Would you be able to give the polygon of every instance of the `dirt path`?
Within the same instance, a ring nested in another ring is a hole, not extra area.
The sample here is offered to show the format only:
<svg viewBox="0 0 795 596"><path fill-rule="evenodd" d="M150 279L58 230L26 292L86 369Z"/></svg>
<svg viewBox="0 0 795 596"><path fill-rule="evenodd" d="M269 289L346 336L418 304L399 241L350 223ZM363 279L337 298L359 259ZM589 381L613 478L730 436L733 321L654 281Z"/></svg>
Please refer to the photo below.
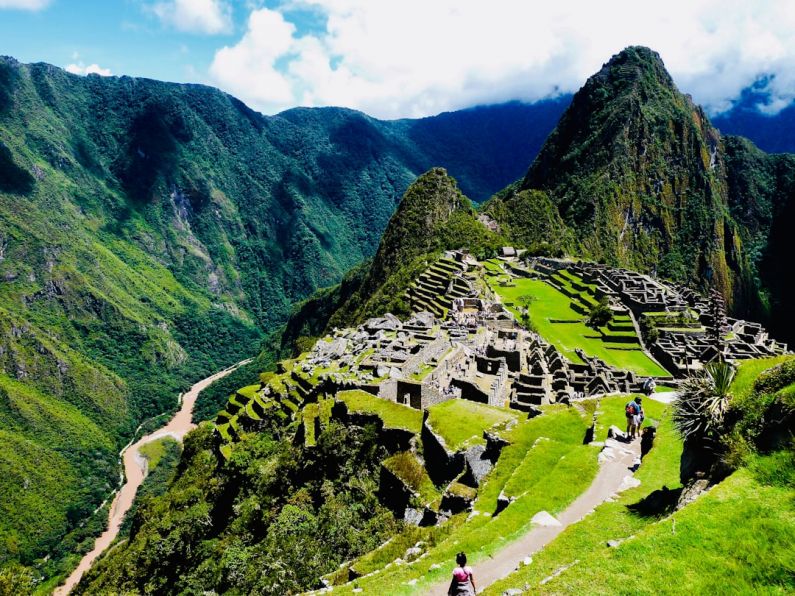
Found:
<svg viewBox="0 0 795 596"><path fill-rule="evenodd" d="M640 457L640 440L626 444L609 439L600 456L601 465L596 477L588 489L557 517L558 525L537 525L520 539L508 545L494 556L473 566L473 575L479 592L489 585L503 578L518 568L524 559L538 551L548 544L570 525L582 520L597 506L626 486L627 478L631 478ZM446 595L449 582L434 587L427 593L440 596ZM451 570L454 563L450 562Z"/></svg>
<svg viewBox="0 0 795 596"><path fill-rule="evenodd" d="M143 437L133 444L126 447L121 453L125 476L125 482L116 494L111 504L107 529L97 538L94 548L84 556L77 567L67 579L65 583L54 590L53 596L66 596L104 550L111 544L118 534L124 516L132 505L137 491L147 474L147 460L138 452L143 445L166 436L170 436L179 441L196 426L192 421L192 412L199 393L215 381L224 377L243 365L251 362L250 358L195 383L181 398L180 409L166 425Z"/></svg>

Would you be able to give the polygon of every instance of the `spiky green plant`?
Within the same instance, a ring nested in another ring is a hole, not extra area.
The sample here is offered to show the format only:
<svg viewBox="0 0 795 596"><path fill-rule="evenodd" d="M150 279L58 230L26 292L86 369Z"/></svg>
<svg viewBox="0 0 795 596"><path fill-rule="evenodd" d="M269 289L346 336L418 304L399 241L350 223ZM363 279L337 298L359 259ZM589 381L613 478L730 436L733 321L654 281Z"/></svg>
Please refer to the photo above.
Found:
<svg viewBox="0 0 795 596"><path fill-rule="evenodd" d="M684 439L697 441L709 447L717 445L719 437L723 434L725 417L729 404L729 388L736 372L731 365L725 362L715 362L706 366L703 372L693 375L684 381L680 387L679 398L674 402L673 420L675 427Z"/></svg>

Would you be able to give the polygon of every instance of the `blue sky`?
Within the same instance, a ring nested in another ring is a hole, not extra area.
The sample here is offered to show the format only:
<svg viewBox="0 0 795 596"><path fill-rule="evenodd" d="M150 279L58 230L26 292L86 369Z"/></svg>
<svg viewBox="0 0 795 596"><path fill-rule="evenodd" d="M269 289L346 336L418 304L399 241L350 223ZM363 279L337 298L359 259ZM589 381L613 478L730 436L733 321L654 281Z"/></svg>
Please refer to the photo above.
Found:
<svg viewBox="0 0 795 596"><path fill-rule="evenodd" d="M680 88L714 114L728 109L746 87L763 80L761 110L774 113L795 99L795 2L788 0L668 0L663 3L632 0L488 0L169 0L0 0L0 52L27 62L45 61L75 72L141 76L180 82L200 82L220 87L267 114L297 105L343 105L385 118L422 116L473 105L517 99L531 101L576 89L613 54L630 44L648 45L659 52Z"/></svg>
<svg viewBox="0 0 795 596"><path fill-rule="evenodd" d="M0 53L12 56L24 62L46 62L63 67L72 64L96 64L116 75L140 76L178 82L206 82L212 84L208 71L216 50L225 45L235 43L252 7L265 6L265 2L257 3L230 2L232 29L211 34L196 30L183 31L161 20L151 9L158 3L141 0L52 0L39 10L14 9L25 1L4 9L0 0ZM295 21L305 33L323 26L322 20L313 15L292 11Z"/></svg>

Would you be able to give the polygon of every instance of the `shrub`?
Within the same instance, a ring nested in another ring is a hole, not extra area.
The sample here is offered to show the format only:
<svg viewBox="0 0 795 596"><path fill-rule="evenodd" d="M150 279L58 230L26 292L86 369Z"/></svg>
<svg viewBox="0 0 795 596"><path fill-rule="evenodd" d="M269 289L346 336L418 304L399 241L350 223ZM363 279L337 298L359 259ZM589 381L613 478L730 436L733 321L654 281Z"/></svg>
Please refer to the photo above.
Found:
<svg viewBox="0 0 795 596"><path fill-rule="evenodd" d="M734 376L734 369L726 362L715 362L706 366L703 373L694 375L684 381L680 388L680 395L674 404L673 421L676 428L683 438L699 442L707 446L716 447L725 431L725 416L729 406L729 387Z"/></svg>
<svg viewBox="0 0 795 596"><path fill-rule="evenodd" d="M603 296L595 306L591 310L587 319L587 325L593 328L598 328L607 325L613 319L613 313L610 307L607 296Z"/></svg>
<svg viewBox="0 0 795 596"><path fill-rule="evenodd" d="M795 360L789 360L774 367L760 374L754 384L754 391L758 393L772 393L784 388L795 383Z"/></svg>

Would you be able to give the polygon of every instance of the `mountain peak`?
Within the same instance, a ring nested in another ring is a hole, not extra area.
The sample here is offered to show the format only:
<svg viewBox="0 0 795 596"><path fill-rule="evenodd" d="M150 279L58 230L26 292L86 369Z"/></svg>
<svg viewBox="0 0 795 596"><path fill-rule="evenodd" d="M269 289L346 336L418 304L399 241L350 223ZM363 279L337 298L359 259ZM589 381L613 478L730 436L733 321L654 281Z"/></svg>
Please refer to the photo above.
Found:
<svg viewBox="0 0 795 596"><path fill-rule="evenodd" d="M730 280L722 255L724 221L717 215L726 207L721 198L721 160L718 135L702 111L677 89L658 54L646 47L632 46L613 56L574 96L570 105L528 172L520 188L544 190L559 210L564 222L576 230L584 253L612 264L651 271L679 280L710 279L729 294Z"/></svg>
<svg viewBox="0 0 795 596"><path fill-rule="evenodd" d="M644 46L631 46L614 55L594 76L590 77L581 91L604 99L611 99L626 93L648 95L656 95L661 91L665 93L673 92L678 94L675 85L662 60L658 53Z"/></svg>

